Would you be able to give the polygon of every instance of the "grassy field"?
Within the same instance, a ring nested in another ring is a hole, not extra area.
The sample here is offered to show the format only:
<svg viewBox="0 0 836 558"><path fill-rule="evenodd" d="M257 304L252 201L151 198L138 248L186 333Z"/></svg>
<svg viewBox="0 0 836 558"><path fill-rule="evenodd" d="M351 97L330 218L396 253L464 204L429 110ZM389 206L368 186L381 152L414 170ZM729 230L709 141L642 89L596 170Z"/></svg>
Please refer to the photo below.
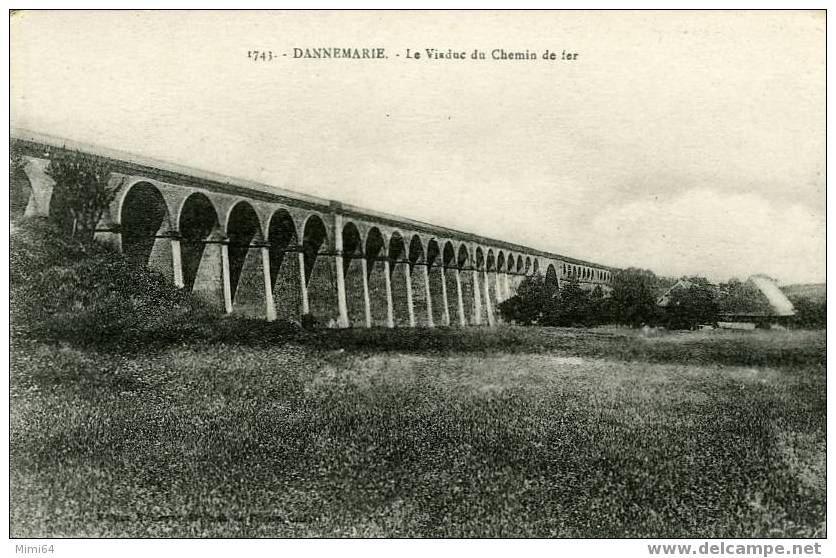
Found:
<svg viewBox="0 0 836 558"><path fill-rule="evenodd" d="M671 333L647 336L636 330L514 329L285 332L230 319L208 331L194 330L93 345L21 336L13 338L11 365L11 536L252 537L825 537L825 333L796 331Z"/></svg>

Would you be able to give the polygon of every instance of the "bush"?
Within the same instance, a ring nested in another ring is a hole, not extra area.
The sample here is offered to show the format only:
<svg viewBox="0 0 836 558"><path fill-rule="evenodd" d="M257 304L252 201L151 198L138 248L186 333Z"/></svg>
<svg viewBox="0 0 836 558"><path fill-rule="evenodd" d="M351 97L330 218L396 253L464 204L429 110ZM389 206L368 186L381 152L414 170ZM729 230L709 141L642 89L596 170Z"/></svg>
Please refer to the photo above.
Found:
<svg viewBox="0 0 836 558"><path fill-rule="evenodd" d="M692 277L687 279L690 283L689 287L678 288L671 291L668 297L668 303L665 308L663 321L669 329L693 329L702 324L713 324L717 322L719 309L717 290L708 280L702 277Z"/></svg>
<svg viewBox="0 0 836 558"><path fill-rule="evenodd" d="M520 285L517 294L498 305L504 320L522 325L565 326L591 326L609 323L611 314L609 302L601 287L597 286L591 291L583 290L575 277L565 281L558 291L557 286L546 282L540 274L530 277L526 277Z"/></svg>
<svg viewBox="0 0 836 558"><path fill-rule="evenodd" d="M826 329L827 324L826 319L826 300L815 300L805 297L793 297L790 299L794 306L796 314L791 320L791 324L796 328L811 329Z"/></svg>
<svg viewBox="0 0 836 558"><path fill-rule="evenodd" d="M533 276L525 277L518 287L515 295L499 304L498 308L501 315L505 321L525 325L542 323L548 326L552 316L556 314L558 303L558 293L554 285L547 284L541 273Z"/></svg>
<svg viewBox="0 0 836 558"><path fill-rule="evenodd" d="M300 323L302 328L309 331L316 329L318 325L318 321L314 315L309 313L305 313L301 317Z"/></svg>
<svg viewBox="0 0 836 558"><path fill-rule="evenodd" d="M110 165L102 160L84 153L59 151L53 154L45 172L55 180L50 211L50 215L61 228L84 241L92 241L96 227L104 212L114 198L123 183L111 184L112 171Z"/></svg>
<svg viewBox="0 0 836 558"><path fill-rule="evenodd" d="M177 288L161 275L145 267L134 264L109 247L95 243L84 243L70 239L53 224L41 219L28 219L12 224L13 230L10 254L10 303L12 335L24 335L87 342L108 341L143 331L169 332L186 324L195 322L196 315L209 315L209 309L198 299Z"/></svg>
<svg viewBox="0 0 836 558"><path fill-rule="evenodd" d="M628 268L614 273L612 277L612 292L611 299L612 319L617 323L636 327L647 324L653 324L658 321L659 311L656 303L658 282L656 275L652 271L636 268Z"/></svg>

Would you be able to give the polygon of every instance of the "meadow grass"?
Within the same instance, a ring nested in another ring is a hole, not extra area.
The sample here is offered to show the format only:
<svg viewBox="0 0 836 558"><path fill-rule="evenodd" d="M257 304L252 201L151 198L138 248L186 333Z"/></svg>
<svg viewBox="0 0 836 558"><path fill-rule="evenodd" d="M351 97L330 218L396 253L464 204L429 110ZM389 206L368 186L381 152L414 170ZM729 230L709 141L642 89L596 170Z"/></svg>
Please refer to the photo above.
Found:
<svg viewBox="0 0 836 558"><path fill-rule="evenodd" d="M147 334L92 345L57 339L14 338L11 356L11 535L19 537L86 536L133 537L824 537L825 529L825 333L797 331L668 333L650 336L623 329L500 328L294 332L272 325L232 319L158 336Z"/></svg>

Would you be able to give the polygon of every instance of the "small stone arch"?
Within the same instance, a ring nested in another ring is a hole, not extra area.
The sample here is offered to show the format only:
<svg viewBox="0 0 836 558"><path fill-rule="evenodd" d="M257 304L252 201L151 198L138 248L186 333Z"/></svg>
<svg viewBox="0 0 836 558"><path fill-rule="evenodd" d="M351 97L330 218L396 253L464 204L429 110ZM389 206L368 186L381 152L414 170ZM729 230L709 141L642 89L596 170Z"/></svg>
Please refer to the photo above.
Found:
<svg viewBox="0 0 836 558"><path fill-rule="evenodd" d="M185 288L190 291L202 290L216 294L220 284L220 253L213 248L207 249L208 244L221 238L218 216L214 205L206 195L200 192L193 192L182 201L177 214L177 227L181 237L181 245L183 280Z"/></svg>
<svg viewBox="0 0 836 558"><path fill-rule="evenodd" d="M427 244L426 255L425 259L428 266L432 267L433 266L440 265L440 250L438 242L435 238L431 238Z"/></svg>
<svg viewBox="0 0 836 558"><path fill-rule="evenodd" d="M300 269L298 253L300 243L296 223L287 208L278 208L267 218L267 240L269 244L270 276L273 293L274 301L278 315L291 319L298 319L300 314L301 289L300 284Z"/></svg>
<svg viewBox="0 0 836 558"><path fill-rule="evenodd" d="M431 309L428 305L429 277L429 269L425 267L426 261L426 255L423 242L419 234L415 233L411 237L408 248L409 273L413 280L411 280L411 287L413 307L413 314L416 324L424 326L429 325L430 321L428 314ZM425 273L415 273L419 267L423 267Z"/></svg>
<svg viewBox="0 0 836 558"><path fill-rule="evenodd" d="M351 221L346 221L343 226L342 233L343 258L346 262L363 255L363 241L359 229L355 223ZM348 265L344 262L346 266Z"/></svg>
<svg viewBox="0 0 836 558"><path fill-rule="evenodd" d="M342 264L345 289L346 308L349 327L365 323L365 312L363 262L364 254L362 237L358 226L352 221L344 221L341 233L342 251Z"/></svg>
<svg viewBox="0 0 836 558"><path fill-rule="evenodd" d="M470 256L469 251L466 245L463 242L459 247L458 254L456 262L457 267L461 270L466 268L469 264Z"/></svg>
<svg viewBox="0 0 836 558"><path fill-rule="evenodd" d="M443 265L446 267L455 267L455 261L456 257L455 250L451 241L445 241L443 252Z"/></svg>
<svg viewBox="0 0 836 558"><path fill-rule="evenodd" d="M268 222L268 235L267 240L269 243L271 275L273 284L275 284L277 276L285 258L285 254L291 250L297 248L298 240L298 236L294 220L288 211L284 207L274 211Z"/></svg>
<svg viewBox="0 0 836 558"><path fill-rule="evenodd" d="M370 311L373 325L385 326L387 322L388 305L387 301L385 263L386 257L386 241L379 227L371 227L366 234L364 248L364 254L367 264L367 277L370 301Z"/></svg>
<svg viewBox="0 0 836 558"><path fill-rule="evenodd" d="M484 252L481 247L476 248L475 264L477 270L482 271L485 269L485 261Z"/></svg>
<svg viewBox="0 0 836 558"><path fill-rule="evenodd" d="M403 234L396 230L391 233L389 240L388 253L392 300L393 319L396 326L409 326L409 298L407 292L406 275L409 271L407 256L407 248Z"/></svg>
<svg viewBox="0 0 836 558"><path fill-rule="evenodd" d="M544 281L547 295L553 298L559 295L559 282L556 270L553 264L548 265Z"/></svg>
<svg viewBox="0 0 836 558"><path fill-rule="evenodd" d="M417 234L413 234L409 244L408 255L410 266L413 266L418 263L424 263L425 253L423 243L421 237Z"/></svg>
<svg viewBox="0 0 836 558"><path fill-rule="evenodd" d="M327 246L328 237L327 233L327 229L323 220L318 214L313 213L307 216L303 226L302 251L304 255L305 265L305 281L308 285L311 279L313 270L318 256L323 246Z"/></svg>
<svg viewBox="0 0 836 558"><path fill-rule="evenodd" d="M137 181L131 185L121 198L118 217L120 225L122 251L128 259L140 265L150 265L155 268L170 269L172 264L169 240L162 240L171 230L170 214L163 195L155 185L146 181Z"/></svg>
<svg viewBox="0 0 836 558"><path fill-rule="evenodd" d="M390 261L390 265L403 260L405 257L406 249L404 239L401 233L397 230L392 232L389 238L387 254Z"/></svg>
<svg viewBox="0 0 836 558"><path fill-rule="evenodd" d="M242 200L236 203L230 208L226 217L225 228L228 240L230 284L233 305L237 305L238 299L253 305L260 305L263 301L263 288L261 284L263 278L259 276L261 272L260 245L264 242L261 223L254 207L248 201ZM237 296L241 286L241 297Z"/></svg>

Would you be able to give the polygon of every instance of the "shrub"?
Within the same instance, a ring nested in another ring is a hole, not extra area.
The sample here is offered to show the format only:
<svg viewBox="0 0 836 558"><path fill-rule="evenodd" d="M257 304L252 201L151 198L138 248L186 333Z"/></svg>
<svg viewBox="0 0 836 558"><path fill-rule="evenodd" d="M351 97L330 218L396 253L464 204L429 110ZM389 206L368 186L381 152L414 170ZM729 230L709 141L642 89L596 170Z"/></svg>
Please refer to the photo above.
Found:
<svg viewBox="0 0 836 558"><path fill-rule="evenodd" d="M656 303L658 280L653 271L635 268L628 268L614 273L612 277L612 289L611 301L612 317L614 322L635 327L657 322L659 313Z"/></svg>
<svg viewBox="0 0 836 558"><path fill-rule="evenodd" d="M310 313L306 313L301 316L300 322L302 328L309 331L316 329L318 325L318 321L314 315Z"/></svg>
<svg viewBox="0 0 836 558"><path fill-rule="evenodd" d="M794 306L796 314L792 319L791 323L794 327L806 329L826 329L826 300L816 300L806 297L792 297L790 299Z"/></svg>
<svg viewBox="0 0 836 558"><path fill-rule="evenodd" d="M56 152L52 156L45 172L55 180L50 213L61 228L70 231L72 236L87 241L92 240L95 229L106 209L117 193L122 183L111 184L112 171L109 164L90 155L77 152Z"/></svg>
<svg viewBox="0 0 836 558"><path fill-rule="evenodd" d="M692 277L687 279L690 283L689 287L678 288L671 291L668 297L668 303L664 311L664 324L671 329L693 329L702 324L713 324L717 322L719 309L717 301L718 297L716 288L706 279L702 277Z"/></svg>
<svg viewBox="0 0 836 558"><path fill-rule="evenodd" d="M53 224L41 219L28 219L14 224L10 254L10 307L12 332L16 335L27 335L87 342L98 342L116 339L130 333L145 331L169 332L183 325L195 322L195 315L208 313L208 309L196 298L177 288L161 275L145 267L134 264L109 247L95 243L84 243L68 238Z"/></svg>
<svg viewBox="0 0 836 558"><path fill-rule="evenodd" d="M547 284L541 273L533 276L525 277L518 287L515 295L499 304L498 309L504 320L510 322L525 325L550 322L552 316L556 314L558 301L558 293L553 285Z"/></svg>

